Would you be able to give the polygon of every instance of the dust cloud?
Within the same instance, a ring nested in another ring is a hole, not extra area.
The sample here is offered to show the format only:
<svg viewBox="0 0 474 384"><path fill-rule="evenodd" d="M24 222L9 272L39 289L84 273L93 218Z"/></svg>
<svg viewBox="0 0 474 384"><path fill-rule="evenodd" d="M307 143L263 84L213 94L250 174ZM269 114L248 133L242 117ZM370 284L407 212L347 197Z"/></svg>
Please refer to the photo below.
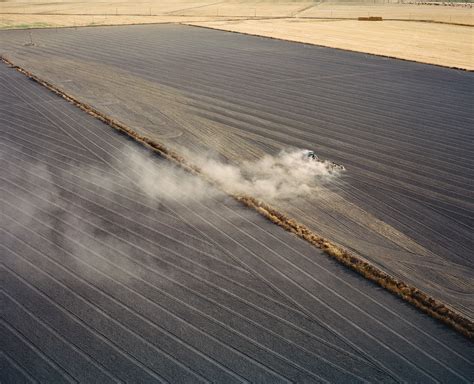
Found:
<svg viewBox="0 0 474 384"><path fill-rule="evenodd" d="M210 156L193 157L193 161L199 166L203 173L215 181L226 191L236 194L244 194L271 201L292 199L300 197L314 195L321 187L330 183L341 176L341 172L333 167L331 162L312 160L307 157L308 151L301 149L283 150L275 156L267 155L256 161L244 161L238 166L225 163Z"/></svg>
<svg viewBox="0 0 474 384"><path fill-rule="evenodd" d="M5 152L0 152L0 158L4 163L1 174L3 182L1 204L6 227L5 246L15 249L17 238L30 240L41 237L46 240L54 255L61 254L69 259L69 265L91 277L102 279L90 268L100 268L100 274L113 275L120 269L139 274L140 269L132 256L136 253L135 245L127 241L136 234L132 221L140 227L143 212L158 210L163 216L183 205L193 205L200 201L222 197L222 192L203 178L192 174L152 153L133 146L123 146L102 163L94 161L86 163L51 161L23 154L22 148L10 146ZM282 151L277 156L266 156L255 162L243 162L240 167L220 161L208 155L195 159L205 175L228 192L250 195L268 200L285 199L313 193L319 185L338 176L326 164L306 159L302 150ZM122 221L121 212L126 206L139 207L140 211ZM145 221L151 218L145 213ZM126 240L120 234L126 232Z"/></svg>
<svg viewBox="0 0 474 384"><path fill-rule="evenodd" d="M170 164L158 159L152 155L143 153L143 151L133 150L128 149L124 151L124 162L130 166L126 174L126 176L130 182L149 198L154 199L171 200L185 202L191 200L200 200L216 196L217 191L201 178L192 175L175 165Z"/></svg>
<svg viewBox="0 0 474 384"><path fill-rule="evenodd" d="M312 160L307 157L307 150L299 149L283 150L275 156L267 155L255 161L245 161L238 165L230 164L209 153L199 156L188 156L207 178L213 182L223 190L236 195L243 194L270 201L289 200L304 196L316 195L321 187L330 183L341 176L340 170L334 168L331 162ZM220 192L204 179L189 173L178 166L162 160L151 153L128 147L121 151L121 158L115 160L114 168L123 170L122 175L127 181L130 188L136 188L150 199L186 202L213 198ZM96 178L97 182L110 186L112 180L99 173ZM88 170L89 175L98 172Z"/></svg>

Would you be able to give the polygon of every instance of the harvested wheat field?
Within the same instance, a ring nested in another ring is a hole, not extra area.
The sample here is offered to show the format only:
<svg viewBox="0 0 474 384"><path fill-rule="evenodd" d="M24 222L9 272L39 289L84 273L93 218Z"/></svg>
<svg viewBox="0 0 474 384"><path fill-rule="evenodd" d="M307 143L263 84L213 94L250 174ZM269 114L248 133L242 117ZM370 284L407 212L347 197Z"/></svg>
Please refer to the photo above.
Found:
<svg viewBox="0 0 474 384"><path fill-rule="evenodd" d="M450 25L420 22L392 21L371 22L352 20L326 20L298 19L212 21L193 23L188 24L224 30L251 34L319 45L398 58L451 67L474 70L474 39L473 28L468 26Z"/></svg>
<svg viewBox="0 0 474 384"><path fill-rule="evenodd" d="M17 14L13 15L5 15L0 18L0 29L26 29L49 28L74 27L91 27L103 25L122 25L145 24L172 23L189 23L206 21L227 20L230 18L220 17L207 17L191 16L187 17L179 16L162 16L158 15L148 16L126 15L40 15L36 14L30 15Z"/></svg>
<svg viewBox="0 0 474 384"><path fill-rule="evenodd" d="M307 1L220 1L179 0L173 1L168 0L128 1L66 1L49 3L41 1L19 1L11 0L0 2L0 28L37 28L71 26L82 26L132 24L211 20L245 18L257 16L262 17L287 17L306 9L314 3Z"/></svg>
<svg viewBox="0 0 474 384"><path fill-rule="evenodd" d="M472 6L468 3L455 6L405 4L378 4L341 2L341 3L328 1L319 3L312 7L300 12L297 16L303 18L328 18L355 19L359 17L378 16L388 20L428 21L444 23L474 25L474 14Z"/></svg>
<svg viewBox="0 0 474 384"><path fill-rule="evenodd" d="M59 3L46 3L39 1L11 1L0 2L0 29L44 28L157 23L183 23L225 30L271 37L393 57L458 68L473 69L473 33L469 26L474 26L474 14L471 4L460 6L423 5L376 2L355 2L351 3L296 1L204 1L140 1L131 3L127 1L110 2L80 1L66 1ZM383 22L358 22L357 17L381 16Z"/></svg>

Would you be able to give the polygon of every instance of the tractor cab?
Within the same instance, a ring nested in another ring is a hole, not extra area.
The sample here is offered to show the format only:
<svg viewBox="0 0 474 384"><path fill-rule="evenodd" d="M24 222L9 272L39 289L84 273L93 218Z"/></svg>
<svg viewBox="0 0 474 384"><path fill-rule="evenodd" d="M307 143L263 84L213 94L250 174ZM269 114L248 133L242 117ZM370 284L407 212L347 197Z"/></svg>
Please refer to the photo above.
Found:
<svg viewBox="0 0 474 384"><path fill-rule="evenodd" d="M304 152L304 159L307 159L318 162L326 166L330 173L333 172L340 171L344 171L345 167L344 166L325 159L321 159L315 152L311 150L308 150Z"/></svg>
<svg viewBox="0 0 474 384"><path fill-rule="evenodd" d="M314 151L309 151L306 153L306 157L313 160L319 160L319 158Z"/></svg>

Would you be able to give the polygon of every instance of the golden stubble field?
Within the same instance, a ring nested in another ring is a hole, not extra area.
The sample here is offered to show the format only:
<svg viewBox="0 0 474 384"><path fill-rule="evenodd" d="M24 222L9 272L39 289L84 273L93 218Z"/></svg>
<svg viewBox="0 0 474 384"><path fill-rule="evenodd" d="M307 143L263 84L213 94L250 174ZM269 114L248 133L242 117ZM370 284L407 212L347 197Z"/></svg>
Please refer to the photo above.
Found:
<svg viewBox="0 0 474 384"><path fill-rule="evenodd" d="M160 23L181 23L224 30L258 35L369 53L470 70L474 69L474 9L469 6L454 6L401 4L396 0L387 0L386 4L378 0L363 3L265 0L217 1L183 0L101 1L73 1L67 0L60 2L5 0L0 2L0 29L35 28ZM385 19L381 22L363 22L355 19L365 16L380 16Z"/></svg>
<svg viewBox="0 0 474 384"><path fill-rule="evenodd" d="M277 20L258 20L195 22L189 24L237 32L252 34L337 48L386 56L451 67L474 70L473 39L473 27L421 22L391 21L371 22L352 20L314 20L290 19L279 19Z"/></svg>

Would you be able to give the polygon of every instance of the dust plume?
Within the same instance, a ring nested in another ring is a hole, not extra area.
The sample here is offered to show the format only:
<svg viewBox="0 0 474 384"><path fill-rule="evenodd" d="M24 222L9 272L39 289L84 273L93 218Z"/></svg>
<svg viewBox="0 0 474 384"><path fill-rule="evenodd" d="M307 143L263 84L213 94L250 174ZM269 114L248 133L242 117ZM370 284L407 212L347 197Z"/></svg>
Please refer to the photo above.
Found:
<svg viewBox="0 0 474 384"><path fill-rule="evenodd" d="M341 171L334 168L332 162L313 160L307 157L308 151L302 149L282 150L276 156L266 155L256 161L244 161L238 166L226 163L211 156L192 157L194 163L198 165L202 172L215 181L225 190L234 194L244 194L267 200L284 200L313 195L323 186L341 176Z"/></svg>
<svg viewBox="0 0 474 384"><path fill-rule="evenodd" d="M123 162L128 165L126 176L131 183L149 198L156 199L187 201L191 199L196 200L205 199L216 195L217 191L202 179L188 173L181 168L158 159L154 154L149 154L133 149L127 148L122 151L123 155Z"/></svg>

